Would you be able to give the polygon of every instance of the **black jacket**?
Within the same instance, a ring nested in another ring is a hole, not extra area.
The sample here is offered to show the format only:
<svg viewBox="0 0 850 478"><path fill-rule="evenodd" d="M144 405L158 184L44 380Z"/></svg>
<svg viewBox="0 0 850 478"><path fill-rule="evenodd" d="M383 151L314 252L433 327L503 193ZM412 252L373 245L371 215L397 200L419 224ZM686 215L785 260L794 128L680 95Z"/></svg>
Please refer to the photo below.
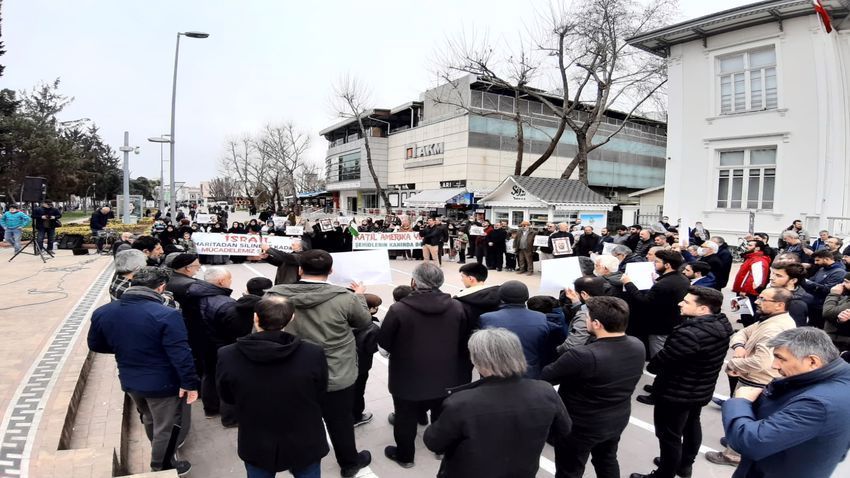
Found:
<svg viewBox="0 0 850 478"><path fill-rule="evenodd" d="M625 274L625 268L628 263L641 262L646 262L646 258L642 256L638 255L634 253L630 253L621 261L619 266L618 271Z"/></svg>
<svg viewBox="0 0 850 478"><path fill-rule="evenodd" d="M232 331L235 337L234 340L253 333L254 306L263 298L260 296L250 294L246 294L236 300L236 312L238 319L232 325Z"/></svg>
<svg viewBox="0 0 850 478"><path fill-rule="evenodd" d="M443 239L443 231L439 226L427 227L427 226L420 230L419 235L422 239L422 245L430 245L437 246L442 243Z"/></svg>
<svg viewBox="0 0 850 478"><path fill-rule="evenodd" d="M485 237L488 243L493 243L493 245L489 246L491 251L497 253L499 252L504 253L506 249L506 243L508 236L507 230L501 228L496 230L495 228Z"/></svg>
<svg viewBox="0 0 850 478"><path fill-rule="evenodd" d="M654 395L658 401L689 405L706 405L712 399L718 375L723 365L733 328L723 313L698 317L686 318L682 324L678 325L666 339L664 347L650 361L646 370L657 375L654 381Z"/></svg>
<svg viewBox="0 0 850 478"><path fill-rule="evenodd" d="M589 257L590 253L595 252L602 241L600 236L595 233L589 235L582 233L578 238L575 245L575 251L576 255Z"/></svg>
<svg viewBox="0 0 850 478"><path fill-rule="evenodd" d="M635 245L633 251L635 254L646 258L650 248L654 246L654 241L651 239L644 241L639 239Z"/></svg>
<svg viewBox="0 0 850 478"><path fill-rule="evenodd" d="M723 267L722 272L719 276L716 272L715 274L717 288L718 287L722 289L727 286L733 261L732 255L727 244L721 244L716 255L721 261Z"/></svg>
<svg viewBox="0 0 850 478"><path fill-rule="evenodd" d="M166 286L166 291L171 292L174 298L180 306L180 310L183 316L188 335L189 344L192 350L192 354L195 359L196 365L199 374L203 374L202 365L202 354L208 342L206 330L201 317L197 299L190 297L187 291L191 285L199 281L196 279L177 272L173 272Z"/></svg>
<svg viewBox="0 0 850 478"><path fill-rule="evenodd" d="M673 271L660 276L650 290L640 290L632 283L625 284L625 293L627 301L635 306L630 315L630 322L634 321L638 327L646 333L652 335L667 335L671 333L674 327L682 321L678 304L685 296L690 286L690 281L679 272Z"/></svg>
<svg viewBox="0 0 850 478"><path fill-rule="evenodd" d="M232 290L220 287L204 281L198 281L189 287L188 293L190 297L197 301L199 306L200 316L205 326L209 342L216 349L234 342L240 336L239 317L236 308L236 301L231 296Z"/></svg>
<svg viewBox="0 0 850 478"><path fill-rule="evenodd" d="M266 331L247 336L219 350L216 376L218 393L223 401L235 405L235 412L239 423L238 440L238 455L244 461L266 470L281 471L303 467L318 461L329 453L322 417L320 402L326 391L328 368L322 348L281 331Z"/></svg>
<svg viewBox="0 0 850 478"><path fill-rule="evenodd" d="M285 284L294 284L300 279L299 274L299 253L296 252L290 253L271 248L266 251L268 256L265 261L277 267L274 285Z"/></svg>
<svg viewBox="0 0 850 478"><path fill-rule="evenodd" d="M382 323L378 339L379 345L390 353L388 388L393 397L411 401L419 401L445 397L448 389L463 384L464 357L460 351L466 347L468 337L464 328L465 318L462 306L448 295L438 290L414 290L411 294L390 307Z"/></svg>
<svg viewBox="0 0 850 478"><path fill-rule="evenodd" d="M480 328L480 316L485 313L498 310L500 303L499 295L500 287L499 285L485 287L477 291L463 295L463 291L453 298L461 303L463 307L468 325L470 330Z"/></svg>
<svg viewBox="0 0 850 478"><path fill-rule="evenodd" d="M572 234L568 232L557 231L549 236L548 244L553 254L557 257L564 257L575 254L574 244L575 240ZM553 242L554 239L559 239L562 238L566 238L569 243L571 248L573 249L572 254L560 254L554 249Z"/></svg>
<svg viewBox="0 0 850 478"><path fill-rule="evenodd" d="M107 214L103 214L99 208L98 210L94 211L90 219L90 229L94 231L98 231L104 229L107 225L110 218L114 217L112 210Z"/></svg>
<svg viewBox="0 0 850 478"><path fill-rule="evenodd" d="M45 230L54 229L58 226L59 220L62 216L61 212L57 208L51 207L44 208L42 207L38 207L33 210L32 217L33 222L36 226L37 230L41 231ZM42 219L42 216L48 216L48 219ZM53 220L49 218L53 216Z"/></svg>
<svg viewBox="0 0 850 478"><path fill-rule="evenodd" d="M544 368L540 378L553 384L560 384L558 392L568 410L573 421L573 433L578 433L583 437L595 437L601 440L619 437L629 420L631 405L631 397L642 374L645 361L645 347L637 338L625 336L599 339L584 345L570 348L552 364Z"/></svg>
<svg viewBox="0 0 850 478"><path fill-rule="evenodd" d="M728 282L731 266L731 262L729 263L729 267L727 267L723 259L719 255L719 253L715 253L707 256L702 256L699 260L709 265L711 271L714 275L715 279L715 290L721 290Z"/></svg>
<svg viewBox="0 0 850 478"><path fill-rule="evenodd" d="M532 478L538 475L540 456L549 435L560 441L570 434L571 422L563 403L549 384L537 380L514 378L503 379L491 377L454 389L443 405L439 420L425 430L423 439L428 449L444 456L437 476L441 478L465 478L476 477L499 478Z"/></svg>

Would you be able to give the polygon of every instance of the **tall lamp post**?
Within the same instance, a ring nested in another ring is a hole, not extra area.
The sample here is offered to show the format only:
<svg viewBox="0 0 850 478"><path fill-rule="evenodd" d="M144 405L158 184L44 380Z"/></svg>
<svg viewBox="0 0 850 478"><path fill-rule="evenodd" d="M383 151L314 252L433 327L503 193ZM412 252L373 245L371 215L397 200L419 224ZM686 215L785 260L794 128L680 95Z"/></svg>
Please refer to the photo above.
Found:
<svg viewBox="0 0 850 478"><path fill-rule="evenodd" d="M139 154L139 147L131 147L129 144L129 132L125 131L123 146L119 148L119 151L123 152L123 186L122 223L126 224L130 224L130 207L129 192L130 188L129 173L129 153L132 152Z"/></svg>
<svg viewBox="0 0 850 478"><path fill-rule="evenodd" d="M176 102L177 78L180 37L184 36L191 38L203 39L209 37L209 33L199 32L177 32L173 78L172 99L171 110L170 145L170 198L172 211L176 211L176 205L175 169L175 124Z"/></svg>
<svg viewBox="0 0 850 478"><path fill-rule="evenodd" d="M159 137L149 137L147 141L160 144L161 155L160 168L160 188L158 210L164 215L165 205L165 193L164 170L164 160L162 143L171 143L170 136L169 134L164 134Z"/></svg>

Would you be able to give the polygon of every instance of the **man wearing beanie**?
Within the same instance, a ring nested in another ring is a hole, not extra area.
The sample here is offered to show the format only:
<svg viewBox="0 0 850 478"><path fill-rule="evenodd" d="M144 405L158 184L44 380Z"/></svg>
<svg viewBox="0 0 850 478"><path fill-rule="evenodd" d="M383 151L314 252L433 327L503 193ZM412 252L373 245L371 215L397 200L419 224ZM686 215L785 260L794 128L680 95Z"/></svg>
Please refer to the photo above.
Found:
<svg viewBox="0 0 850 478"><path fill-rule="evenodd" d="M195 363L196 369L199 375L203 374L202 352L206 341L206 332L200 314L199 304L188 296L188 288L198 280L193 277L200 271L201 265L196 254L183 253L176 256L171 262L170 266L173 271L166 285L166 290L172 294L180 306L187 331L189 343Z"/></svg>
<svg viewBox="0 0 850 478"><path fill-rule="evenodd" d="M512 280L502 284L499 290L500 305L497 311L482 314L480 318L481 328L504 328L514 333L519 337L528 366L525 377L537 379L544 365L545 353L547 346L549 327L545 314L527 309L525 304L529 297L529 292L527 287L524 283Z"/></svg>
<svg viewBox="0 0 850 478"><path fill-rule="evenodd" d="M232 331L235 339L251 334L253 330L253 322L255 311L255 306L261 299L267 290L274 286L272 281L265 277L253 277L246 282L246 290L243 294L236 302L236 312L238 317L238 321L234 322L234 327Z"/></svg>

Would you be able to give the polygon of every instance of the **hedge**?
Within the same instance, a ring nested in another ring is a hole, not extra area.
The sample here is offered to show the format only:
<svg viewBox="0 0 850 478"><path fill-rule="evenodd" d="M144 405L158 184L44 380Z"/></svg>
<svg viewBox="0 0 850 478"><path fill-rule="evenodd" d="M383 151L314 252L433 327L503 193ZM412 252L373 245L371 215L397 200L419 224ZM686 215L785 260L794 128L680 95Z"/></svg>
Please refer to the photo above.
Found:
<svg viewBox="0 0 850 478"><path fill-rule="evenodd" d="M124 224L117 220L110 220L106 228L114 230L118 234L125 232L131 232L136 235L144 235L150 233L153 222L153 218L141 218L137 224ZM76 223L64 225L56 230L57 242L64 234L75 234L82 235L86 244L95 244L88 221L81 223ZM28 240L32 239L32 228L23 230L23 240Z"/></svg>

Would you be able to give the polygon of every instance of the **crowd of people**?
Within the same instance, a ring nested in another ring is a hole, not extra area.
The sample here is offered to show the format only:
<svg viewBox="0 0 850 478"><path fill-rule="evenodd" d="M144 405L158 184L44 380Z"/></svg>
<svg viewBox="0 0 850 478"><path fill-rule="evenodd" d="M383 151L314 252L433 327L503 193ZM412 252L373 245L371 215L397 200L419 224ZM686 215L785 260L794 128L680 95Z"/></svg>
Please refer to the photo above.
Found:
<svg viewBox="0 0 850 478"><path fill-rule="evenodd" d="M190 432L189 405L200 396L207 417L219 417L224 427L239 427L237 449L249 477L268 477L286 469L297 477L319 477L321 459L330 452L324 432L325 425L342 476L354 476L371 462L371 452L358 448L353 430L374 420L363 399L375 351L388 357L394 443L386 445L383 454L403 468L415 467L417 426L428 425L423 436L427 448L442 458L439 477L536 477L543 446L553 444L557 477L582 477L589 458L598 477L619 477L618 445L631 413L631 400L644 369L655 376L636 401L654 407L654 427L660 450L652 471L631 473L631 478L690 477L702 441L701 410L713 400L723 408L724 450L704 455L709 462L737 467L734 477L829 477L850 444L850 403L850 367L838 355L850 349L850 281L840 240L824 231L813 244L795 224L781 234L781 245L771 248L764 233L748 236L740 269L732 276L732 251L721 237L712 235L700 224L689 230L689 244L684 246L670 226L618 228L614 237L577 224L550 225L548 246L534 246L537 232L524 223L515 233L481 220L481 228L514 237L516 255L528 274L534 259L578 255L583 275L557 296L532 296L522 280L487 282L499 262L485 260L494 247L488 241L470 255L478 259L458 268L464 289L453 297L441 290L446 278L439 262L443 225L434 217L421 224L422 262L414 267L410 284L397 287L383 321L376 316L382 300L357 282L344 287L327 283L334 258L315 241L301 240L291 253L264 247L259 258L277 266L276 277L250 279L241 298L232 298L232 277L226 268L211 266L202 273L199 256L163 240L169 224L155 236L123 237L115 251L115 275L110 290L113 301L93 314L88 344L93 351L116 354L122 387L137 406L152 444L151 470L174 467L183 475L191 467L168 447L174 423L181 424L179 442ZM651 261L656 272L651 288L639 289L625 271L626 264ZM713 395L720 372L727 374L733 397L721 403ZM737 297L731 305L739 320L730 320L721 310L727 285ZM570 243L569 254L553 254L559 237Z"/></svg>

